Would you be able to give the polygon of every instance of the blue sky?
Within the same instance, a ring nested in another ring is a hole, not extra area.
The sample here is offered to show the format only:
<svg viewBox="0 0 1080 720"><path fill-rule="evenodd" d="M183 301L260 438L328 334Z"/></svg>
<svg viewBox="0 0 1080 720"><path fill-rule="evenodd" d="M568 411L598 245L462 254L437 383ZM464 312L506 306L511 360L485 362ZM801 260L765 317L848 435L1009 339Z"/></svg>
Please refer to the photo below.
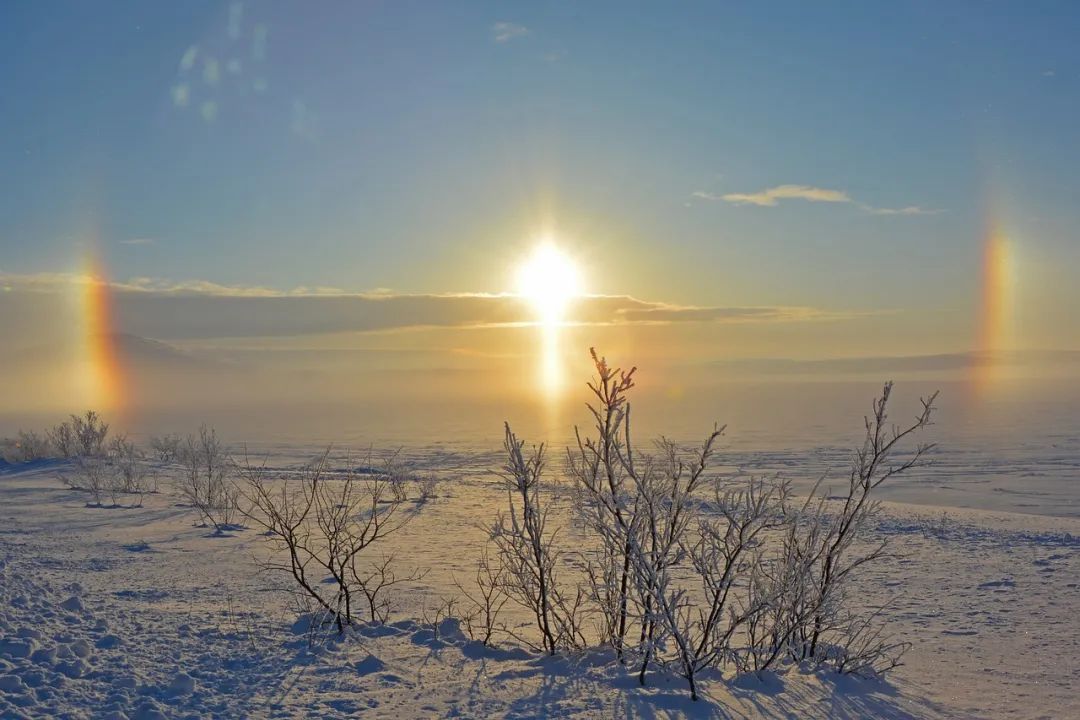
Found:
<svg viewBox="0 0 1080 720"><path fill-rule="evenodd" d="M1080 7L1073 3L701 3L347 3L10 3L0 10L0 66L6 69L0 145L0 270L13 275L76 269L92 236L114 280L149 277L288 289L297 286L411 292L495 292L512 289L509 268L547 221L583 263L591 290L687 305L798 305L841 311L945 312L941 337L967 332L979 293L980 248L990 218L1008 227L1023 266L1027 314L1050 327L1069 320L1063 309L1080 301L1065 272L1078 263L1076 184L1080 155ZM788 185L804 187L766 205L759 193ZM1049 328L1030 343L1056 345ZM1075 329L1058 346L1076 345Z"/></svg>

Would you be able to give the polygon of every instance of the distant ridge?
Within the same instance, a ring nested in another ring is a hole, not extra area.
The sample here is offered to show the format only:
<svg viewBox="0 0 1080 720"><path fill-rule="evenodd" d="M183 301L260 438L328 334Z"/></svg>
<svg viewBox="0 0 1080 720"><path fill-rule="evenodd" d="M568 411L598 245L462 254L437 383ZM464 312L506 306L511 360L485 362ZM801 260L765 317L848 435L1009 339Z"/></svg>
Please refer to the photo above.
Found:
<svg viewBox="0 0 1080 720"><path fill-rule="evenodd" d="M107 337L118 353L120 360L134 369L170 370L226 369L233 364L218 359L190 352L161 341L127 333L111 333L97 338ZM15 364L24 363L56 364L70 360L72 350L71 346L61 343L53 343L17 351L7 356Z"/></svg>

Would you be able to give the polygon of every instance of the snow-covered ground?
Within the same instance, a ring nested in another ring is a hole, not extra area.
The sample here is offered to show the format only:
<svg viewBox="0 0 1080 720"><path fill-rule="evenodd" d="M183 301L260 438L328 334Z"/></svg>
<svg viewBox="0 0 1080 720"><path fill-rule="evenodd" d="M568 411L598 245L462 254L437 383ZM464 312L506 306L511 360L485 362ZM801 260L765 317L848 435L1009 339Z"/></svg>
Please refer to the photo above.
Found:
<svg viewBox="0 0 1080 720"><path fill-rule="evenodd" d="M398 591L391 625L359 629L342 640L313 645L289 600L287 579L258 571L265 540L251 529L219 536L194 524L195 516L167 486L145 497L142 507L88 507L88 496L57 481L57 460L0 467L0 717L145 718L174 717L792 717L954 717L1063 718L1080 716L1080 518L1038 514L889 503L875 531L890 538L898 555L869 571L860 582L871 603L888 601L890 630L914 646L887 683L795 669L758 679L708 678L702 701L691 703L680 680L653 673L644 689L600 652L550 660L507 643L493 650L467 640L454 620L425 624L444 597L454 593L453 579L470 577L484 532L504 498L491 454L424 452L418 462L452 474L436 499L416 508L414 521L386 545L401 567L427 569L424 578ZM316 451L269 449L270 463L284 468Z"/></svg>

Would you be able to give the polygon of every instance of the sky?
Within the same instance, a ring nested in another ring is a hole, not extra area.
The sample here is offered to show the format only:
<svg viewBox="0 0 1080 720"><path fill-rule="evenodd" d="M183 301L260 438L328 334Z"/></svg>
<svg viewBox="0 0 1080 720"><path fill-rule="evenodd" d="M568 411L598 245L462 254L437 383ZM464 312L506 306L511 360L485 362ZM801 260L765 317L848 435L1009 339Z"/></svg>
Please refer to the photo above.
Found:
<svg viewBox="0 0 1080 720"><path fill-rule="evenodd" d="M1080 205L1075 202L1080 152L1080 8L1073 2L598 3L284 3L195 2L13 3L0 8L0 67L5 68L0 113L0 309L0 334L25 353L87 324L86 279L108 282L107 322L89 325L235 361L242 353L366 352L357 367L375 367L458 368L537 354L535 333L512 325L529 321L528 309L512 298L485 297L514 291L514 269L545 233L578 263L588 295L570 310L562 351L586 362L585 348L595 343L659 368L753 359L815 361L865 357L939 356L946 371L965 353L1077 351ZM74 294L83 305L64 315L62 299Z"/></svg>

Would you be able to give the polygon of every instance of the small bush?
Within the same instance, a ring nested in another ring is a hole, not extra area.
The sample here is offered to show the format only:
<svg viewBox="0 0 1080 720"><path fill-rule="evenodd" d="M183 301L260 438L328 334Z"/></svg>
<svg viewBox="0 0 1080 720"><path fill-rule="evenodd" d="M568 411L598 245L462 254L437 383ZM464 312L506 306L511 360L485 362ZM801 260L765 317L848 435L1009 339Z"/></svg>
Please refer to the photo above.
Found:
<svg viewBox="0 0 1080 720"><path fill-rule="evenodd" d="M393 574L391 555L371 564L366 562L367 550L405 525L413 516L399 512L402 503L386 474L349 471L330 475L327 452L321 458L298 474L274 479L262 468L247 463L239 468L250 509L245 511L246 518L265 530L277 553L266 562L267 569L288 573L294 580L299 593L322 609L340 634L360 616L359 603L365 603L364 613L374 622L385 622L390 607L382 591L404 580L419 577L416 572L404 578ZM321 582L328 575L331 583Z"/></svg>
<svg viewBox="0 0 1080 720"><path fill-rule="evenodd" d="M460 617L470 638L487 646L492 646L495 632L506 632L505 626L499 622L499 615L510 598L505 593L506 582L501 574L502 570L492 565L486 547L477 562L477 568L473 581L474 588L467 589L455 578L454 584L468 603L468 607Z"/></svg>
<svg viewBox="0 0 1080 720"><path fill-rule="evenodd" d="M662 437L652 453L640 451L631 434L629 392L634 386L633 372L614 369L594 352L597 379L591 384L594 437L577 432L577 447L567 453L567 470L575 484L574 511L594 538L576 553L561 548L548 524L552 494L542 492L543 446L525 455L522 442L506 427L508 510L499 515L491 536L499 552L500 570L477 579L483 589L489 583L533 613L543 650L550 654L584 645L580 616L596 617L599 641L612 644L621 663L635 662L643 685L650 665L671 669L686 680L691 698L697 700L697 675L709 668L759 673L777 664L808 662L843 673L878 674L896 666L908 645L890 640L880 623L881 608L870 607L849 587L852 576L887 554L887 545L868 538L879 505L875 491L883 483L925 463L933 445L904 446L930 423L936 394L922 401L922 409L908 425L891 425L887 411L893 385L887 382L865 423L864 443L854 452L845 491L833 497L816 488L796 503L786 482L779 479L756 479L734 484L711 471L723 427L715 427L697 448L686 449ZM562 556L575 556L586 575L574 597L557 575ZM465 593L473 602L470 623L489 602Z"/></svg>
<svg viewBox="0 0 1080 720"><path fill-rule="evenodd" d="M151 436L150 441L150 446L159 462L164 463L171 463L177 461L179 457L182 441L181 437L177 434L168 434L160 436Z"/></svg>
<svg viewBox="0 0 1080 720"><path fill-rule="evenodd" d="M58 473L58 478L69 487L90 493L93 498L93 505L104 506L107 498L110 506L119 506L121 496L137 496L137 500L127 505L140 506L145 493L154 490L136 447L123 436L116 436L110 444L109 454L102 456L74 455L68 468Z"/></svg>
<svg viewBox="0 0 1080 720"><path fill-rule="evenodd" d="M214 429L202 425L197 436L189 435L180 450L178 459L185 470L179 483L180 492L206 523L213 526L218 533L236 528L241 515L238 490L228 476L231 464L227 451L218 438Z"/></svg>
<svg viewBox="0 0 1080 720"><path fill-rule="evenodd" d="M141 495L151 490L148 473L141 454L136 446L127 439L126 435L116 435L109 444L109 459L113 465L120 487L120 491L126 493L133 493Z"/></svg>
<svg viewBox="0 0 1080 720"><path fill-rule="evenodd" d="M439 487L442 483L442 479L433 474L422 474L414 477L414 484L416 488L417 498L420 503L424 503L439 497Z"/></svg>
<svg viewBox="0 0 1080 720"><path fill-rule="evenodd" d="M84 416L72 416L71 421L77 453L85 457L102 457L105 453L105 443L109 429L109 425L103 422L96 412L91 410L86 412Z"/></svg>
<svg viewBox="0 0 1080 720"><path fill-rule="evenodd" d="M550 493L542 492L545 460L543 444L528 453L524 452L525 442L517 438L507 422L505 426L504 448L508 458L502 470L508 498L507 511L499 514L490 532L490 538L497 550L500 563L499 577L505 594L532 613L541 636L541 648L551 656L562 650L581 648L587 644L582 632L582 617L581 610L584 590L578 585L574 596L560 580L559 573L562 552L555 542L557 531L547 527L551 508Z"/></svg>
<svg viewBox="0 0 1080 720"><path fill-rule="evenodd" d="M103 457L106 453L106 443L109 427L95 411L89 410L83 416L71 415L69 420L55 426L46 433L47 439L63 458L79 457Z"/></svg>
<svg viewBox="0 0 1080 720"><path fill-rule="evenodd" d="M0 442L0 457L9 462L29 462L49 457L52 453L52 449L47 437L39 435L32 431L20 430L16 438L6 438Z"/></svg>
<svg viewBox="0 0 1080 720"><path fill-rule="evenodd" d="M119 505L117 501L121 485L113 471L112 465L106 458L82 456L75 456L70 471L59 474L59 479L65 484L73 489L84 491L90 493L93 499L93 505L104 506L104 499L108 498L112 506Z"/></svg>
<svg viewBox="0 0 1080 720"><path fill-rule="evenodd" d="M47 437L60 456L66 459L75 456L77 453L75 435L70 421L66 421L55 426L46 433Z"/></svg>

